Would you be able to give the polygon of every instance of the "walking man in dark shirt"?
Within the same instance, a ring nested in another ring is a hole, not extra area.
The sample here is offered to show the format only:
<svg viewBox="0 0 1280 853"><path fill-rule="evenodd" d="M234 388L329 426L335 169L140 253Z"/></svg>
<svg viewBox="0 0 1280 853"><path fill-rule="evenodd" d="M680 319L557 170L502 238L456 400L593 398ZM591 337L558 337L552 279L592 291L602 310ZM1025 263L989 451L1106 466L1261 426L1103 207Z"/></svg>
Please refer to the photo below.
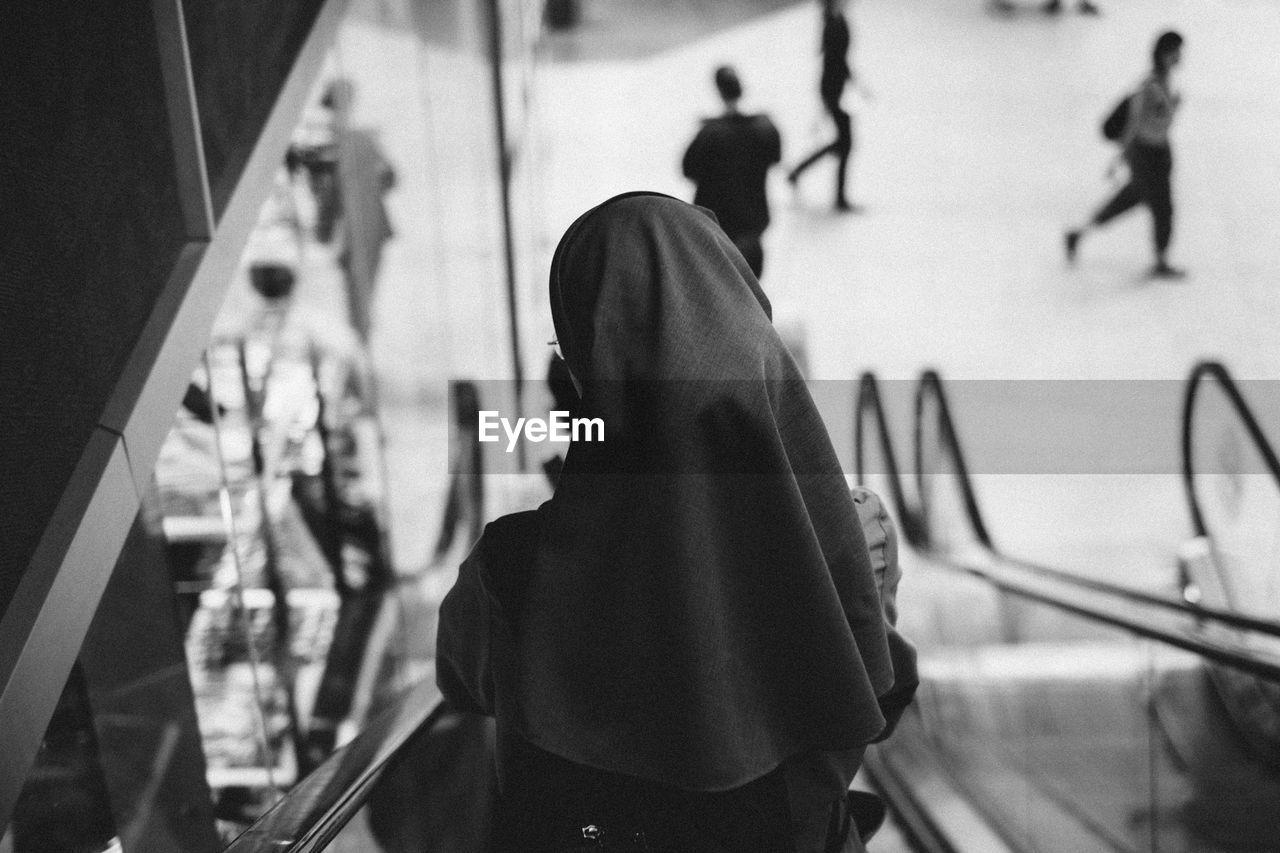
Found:
<svg viewBox="0 0 1280 853"><path fill-rule="evenodd" d="M683 157L683 174L697 184L694 203L713 210L722 228L740 250L753 272L759 277L763 267L762 235L770 220L766 191L766 176L769 168L780 161L781 153L780 135L769 117L763 114L749 115L741 113L738 108L743 88L733 67L721 66L714 74L715 83L726 108L723 115L705 121Z"/></svg>

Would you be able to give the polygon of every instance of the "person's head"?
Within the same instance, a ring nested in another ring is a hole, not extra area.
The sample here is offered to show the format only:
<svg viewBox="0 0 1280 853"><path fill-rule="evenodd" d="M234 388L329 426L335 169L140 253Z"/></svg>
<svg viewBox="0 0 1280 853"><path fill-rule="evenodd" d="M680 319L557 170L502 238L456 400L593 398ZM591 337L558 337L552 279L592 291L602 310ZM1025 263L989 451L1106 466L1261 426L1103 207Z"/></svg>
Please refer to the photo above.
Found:
<svg viewBox="0 0 1280 853"><path fill-rule="evenodd" d="M726 65L717 68L714 74L715 86L726 106L731 108L735 106L743 94L742 86L738 74L732 66Z"/></svg>
<svg viewBox="0 0 1280 853"><path fill-rule="evenodd" d="M293 269L286 264L275 262L259 262L251 265L249 269L250 282L255 291L266 300L273 303L285 299L292 294L296 279Z"/></svg>
<svg viewBox="0 0 1280 853"><path fill-rule="evenodd" d="M355 97L355 86L349 79L339 77L331 81L326 88L321 100L321 106L331 111L336 115L345 116L349 113Z"/></svg>
<svg viewBox="0 0 1280 853"><path fill-rule="evenodd" d="M734 341L708 340L704 332L733 315L760 333L767 327L772 338L770 304L745 260L720 227L710 211L661 194L642 192L619 195L588 211L569 227L556 249L550 273L550 299L557 342L574 380L587 392L596 381L669 379L683 371L691 350L729 349ZM687 314L692 310L704 315L697 323Z"/></svg>
<svg viewBox="0 0 1280 853"><path fill-rule="evenodd" d="M1170 30L1159 35L1154 44L1152 54L1154 69L1159 73L1167 73L1180 62L1182 49L1184 40L1180 33Z"/></svg>
<svg viewBox="0 0 1280 853"><path fill-rule="evenodd" d="M771 324L769 304L744 258L709 211L668 196L633 192L607 200L575 220L557 246L550 273L550 301L558 344L584 391L573 417L601 423L599 439L570 440L552 497L527 519L535 528L520 597L514 707L521 708L521 734L538 747L580 764L691 791L725 791L763 777L799 751L845 749L867 742L886 727L876 696L888 694L894 674L871 555L827 429L793 360Z"/></svg>

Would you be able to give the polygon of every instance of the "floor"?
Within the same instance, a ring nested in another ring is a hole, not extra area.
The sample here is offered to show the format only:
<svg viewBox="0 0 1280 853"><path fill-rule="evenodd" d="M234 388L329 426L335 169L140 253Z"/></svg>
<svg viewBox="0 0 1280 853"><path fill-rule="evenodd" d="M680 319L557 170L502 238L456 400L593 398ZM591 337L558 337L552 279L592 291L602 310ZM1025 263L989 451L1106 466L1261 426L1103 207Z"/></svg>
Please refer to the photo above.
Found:
<svg viewBox="0 0 1280 853"><path fill-rule="evenodd" d="M1126 0L1105 4L1102 16L1046 16L1028 7L1003 15L977 1L852 2L854 67L863 91L845 95L857 112L852 194L865 213L841 216L830 212L832 167L818 166L793 191L775 169L770 189L774 210L763 280L779 325L804 344L817 396L841 451L847 453L853 377L874 369L905 406L918 371L933 366L948 379L958 422L996 538L1010 551L1150 587L1169 583L1176 549L1190 532L1179 479L1177 429L1182 379L1198 358L1218 358L1266 395L1279 372L1280 243L1271 224L1280 219L1280 114L1272 108L1280 73L1271 48L1280 33L1280 8L1264 0ZM770 112L784 136L784 164L830 135L816 93L818 18L813 4L793 4L770 12L750 3L744 22L642 56L548 61L537 78L548 251L576 214L616 192L644 187L688 198L693 190L678 172L680 156L700 117L718 111L709 73L721 62L737 64L746 90L743 108ZM1187 44L1177 82L1186 96L1174 130L1177 221L1171 257L1191 274L1176 285L1150 280L1149 216L1141 210L1086 239L1074 268L1063 259L1062 231L1087 217L1115 187L1105 173L1114 153L1097 128L1115 98L1142 77L1154 35L1168 26L1185 32ZM683 34L696 12L628 16L628 3L601 3L576 38L609 40L608 31L657 27ZM910 438L905 413L895 421L901 447Z"/></svg>

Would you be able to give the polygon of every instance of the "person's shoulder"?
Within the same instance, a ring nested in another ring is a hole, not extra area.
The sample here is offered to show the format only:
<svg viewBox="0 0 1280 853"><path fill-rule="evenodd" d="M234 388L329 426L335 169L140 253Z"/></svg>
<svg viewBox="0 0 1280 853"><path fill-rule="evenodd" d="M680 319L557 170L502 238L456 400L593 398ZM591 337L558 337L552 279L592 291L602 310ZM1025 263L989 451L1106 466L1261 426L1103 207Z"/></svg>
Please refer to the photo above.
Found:
<svg viewBox="0 0 1280 853"><path fill-rule="evenodd" d="M705 117L700 120L698 129L691 143L691 147L705 144L710 139L716 138L724 133L723 121L723 117Z"/></svg>
<svg viewBox="0 0 1280 853"><path fill-rule="evenodd" d="M1137 89L1145 94L1160 95L1164 94L1166 90L1166 84L1154 73L1149 73L1142 78L1142 79Z"/></svg>
<svg viewBox="0 0 1280 853"><path fill-rule="evenodd" d="M536 545L539 527L539 516L537 510L529 510L510 514L500 517L486 524L481 539L484 551L492 558L515 553L523 553L531 549Z"/></svg>

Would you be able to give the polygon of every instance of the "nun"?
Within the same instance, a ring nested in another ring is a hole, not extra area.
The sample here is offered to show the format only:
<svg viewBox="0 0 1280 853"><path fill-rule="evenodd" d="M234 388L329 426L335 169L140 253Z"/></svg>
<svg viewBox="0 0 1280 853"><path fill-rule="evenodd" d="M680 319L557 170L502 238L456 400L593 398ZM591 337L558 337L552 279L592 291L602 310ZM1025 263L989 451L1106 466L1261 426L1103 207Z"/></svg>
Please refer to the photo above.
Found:
<svg viewBox="0 0 1280 853"><path fill-rule="evenodd" d="M746 262L709 211L661 194L640 192L617 196L583 214L562 237L551 264L550 299L557 339L579 395L574 414L604 420L606 441L570 443L553 497L537 508L488 523L440 609L436 678L445 696L456 708L495 717L498 799L493 836L498 851L629 850L756 853L862 851L862 828L845 795L868 743L887 736L916 689L915 653L890 624L897 569L889 517L869 493L851 495L823 422L790 355L771 325L771 306Z"/></svg>

